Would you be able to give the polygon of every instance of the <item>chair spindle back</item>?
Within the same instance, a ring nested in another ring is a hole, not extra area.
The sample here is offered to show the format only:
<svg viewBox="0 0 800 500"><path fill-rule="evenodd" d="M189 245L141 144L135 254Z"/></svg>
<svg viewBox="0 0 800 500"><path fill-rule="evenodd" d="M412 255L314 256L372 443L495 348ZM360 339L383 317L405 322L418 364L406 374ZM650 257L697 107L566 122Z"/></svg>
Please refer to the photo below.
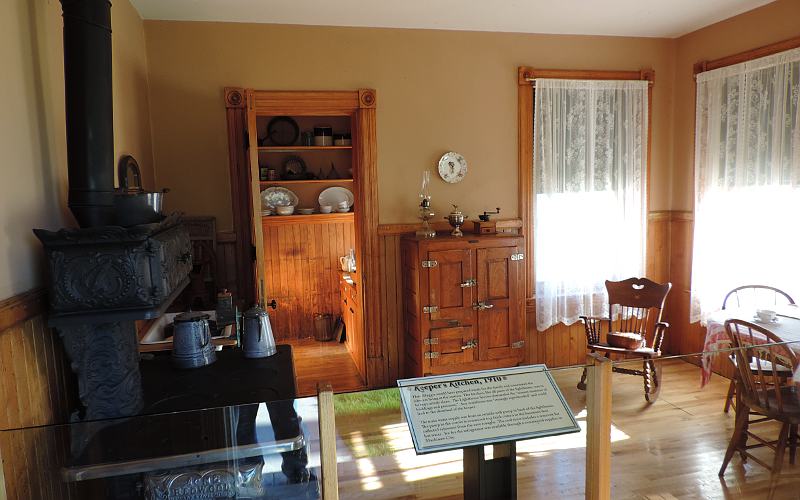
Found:
<svg viewBox="0 0 800 500"><path fill-rule="evenodd" d="M660 284L645 278L631 278L621 281L605 281L609 299L609 316L611 320L611 329L617 331L635 333L645 336L648 331L653 331L653 325L661 321L665 300L672 286L671 283ZM613 324L616 320L619 328L613 328ZM618 313L618 319L614 320L616 313Z"/></svg>
<svg viewBox="0 0 800 500"><path fill-rule="evenodd" d="M785 292L777 288L765 285L745 285L732 289L725 297L722 306L723 311L727 308L756 307L766 307L782 305L791 305L795 304L793 298Z"/></svg>
<svg viewBox="0 0 800 500"><path fill-rule="evenodd" d="M743 320L732 319L725 322L726 332L735 349L736 363L742 392L741 396L749 406L771 411L783 412L783 399L781 389L786 382L785 369L793 370L797 363L797 357L782 340L771 332L760 326Z"/></svg>

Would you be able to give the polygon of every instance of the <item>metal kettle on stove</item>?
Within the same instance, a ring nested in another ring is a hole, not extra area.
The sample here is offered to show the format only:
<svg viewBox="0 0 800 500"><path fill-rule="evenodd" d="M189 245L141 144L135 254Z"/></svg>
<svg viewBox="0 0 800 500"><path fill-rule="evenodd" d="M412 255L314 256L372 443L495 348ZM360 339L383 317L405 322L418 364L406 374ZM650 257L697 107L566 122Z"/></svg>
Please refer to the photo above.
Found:
<svg viewBox="0 0 800 500"><path fill-rule="evenodd" d="M191 311L178 314L173 321L173 337L172 360L174 365L180 368L196 368L214 363L217 359L215 348L211 341L211 335L209 323L209 314Z"/></svg>
<svg viewBox="0 0 800 500"><path fill-rule="evenodd" d="M276 353L276 344L274 339L268 314L265 310L258 305L254 305L251 309L247 310L244 314L244 328L242 338L242 347L245 358L261 358L271 356Z"/></svg>

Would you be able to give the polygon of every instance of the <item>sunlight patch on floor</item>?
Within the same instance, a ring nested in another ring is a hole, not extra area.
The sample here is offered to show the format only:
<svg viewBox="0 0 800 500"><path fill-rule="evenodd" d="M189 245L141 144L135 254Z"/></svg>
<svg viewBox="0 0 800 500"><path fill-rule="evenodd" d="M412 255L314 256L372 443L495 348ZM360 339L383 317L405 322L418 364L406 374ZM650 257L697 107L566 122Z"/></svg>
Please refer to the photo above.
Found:
<svg viewBox="0 0 800 500"><path fill-rule="evenodd" d="M585 420L579 420L578 424L580 428L580 432L562 435L551 436L517 442L517 454L525 453L537 456L543 456L548 454L552 451L585 448L587 439L586 430L587 425ZM612 424L611 427L611 443L630 439L630 436ZM578 415L585 414L585 411Z"/></svg>
<svg viewBox="0 0 800 500"><path fill-rule="evenodd" d="M372 491L381 489L383 485L377 473L377 470L372 461L368 458L357 461L357 467L363 490ZM356 447L365 447L363 438L360 432L353 432L350 437Z"/></svg>

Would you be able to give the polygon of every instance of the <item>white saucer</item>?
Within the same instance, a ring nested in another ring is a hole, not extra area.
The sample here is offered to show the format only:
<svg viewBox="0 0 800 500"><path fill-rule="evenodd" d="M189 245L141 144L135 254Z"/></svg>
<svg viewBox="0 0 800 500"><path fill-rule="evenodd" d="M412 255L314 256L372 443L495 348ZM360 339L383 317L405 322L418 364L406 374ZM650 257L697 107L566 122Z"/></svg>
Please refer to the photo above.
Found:
<svg viewBox="0 0 800 500"><path fill-rule="evenodd" d="M757 323L764 324L773 324L778 322L778 318L776 317L775 319L768 321L764 321L759 318L760 317L755 316L754 318L753 316L753 321Z"/></svg>

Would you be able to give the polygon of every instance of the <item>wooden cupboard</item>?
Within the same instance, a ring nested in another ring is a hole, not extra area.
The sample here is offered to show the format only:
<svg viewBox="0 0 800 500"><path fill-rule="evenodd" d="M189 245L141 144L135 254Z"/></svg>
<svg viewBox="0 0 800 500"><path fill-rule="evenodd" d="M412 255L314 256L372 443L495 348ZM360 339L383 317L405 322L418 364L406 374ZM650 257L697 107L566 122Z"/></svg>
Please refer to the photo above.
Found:
<svg viewBox="0 0 800 500"><path fill-rule="evenodd" d="M525 295L524 290L525 270L524 239L517 235L467 235L462 237L440 236L429 240L406 235L401 241L404 306L404 376L409 377L512 366L519 364L524 359L525 317Z"/></svg>
<svg viewBox="0 0 800 500"><path fill-rule="evenodd" d="M341 315L345 326L345 345L355 363L359 373L363 374L365 371L364 360L365 362L365 346L363 330L363 316L361 302L359 295L358 275L355 273L350 273L340 272Z"/></svg>
<svg viewBox="0 0 800 500"><path fill-rule="evenodd" d="M356 331L364 332L360 339L353 337L349 350L363 378L376 386L384 385L386 377L382 339L379 334L378 263L376 164L376 95L373 89L346 91L268 91L227 87L225 93L228 121L229 148L240 282L253 287L242 296L267 305L274 300L277 308L272 314L274 335L279 342L313 336L313 316L318 313L338 314L339 281L337 275L339 257L354 249L359 269L359 288L364 298L358 302L359 313L351 319L360 324ZM285 187L298 198L297 208L314 209L313 215L262 215L261 190ZM354 201L351 212L319 214L318 198L323 190L336 187L350 190ZM351 139L351 143L307 145L300 134L322 126ZM282 132L269 125L278 122L285 124ZM287 126L295 132L286 133Z"/></svg>

